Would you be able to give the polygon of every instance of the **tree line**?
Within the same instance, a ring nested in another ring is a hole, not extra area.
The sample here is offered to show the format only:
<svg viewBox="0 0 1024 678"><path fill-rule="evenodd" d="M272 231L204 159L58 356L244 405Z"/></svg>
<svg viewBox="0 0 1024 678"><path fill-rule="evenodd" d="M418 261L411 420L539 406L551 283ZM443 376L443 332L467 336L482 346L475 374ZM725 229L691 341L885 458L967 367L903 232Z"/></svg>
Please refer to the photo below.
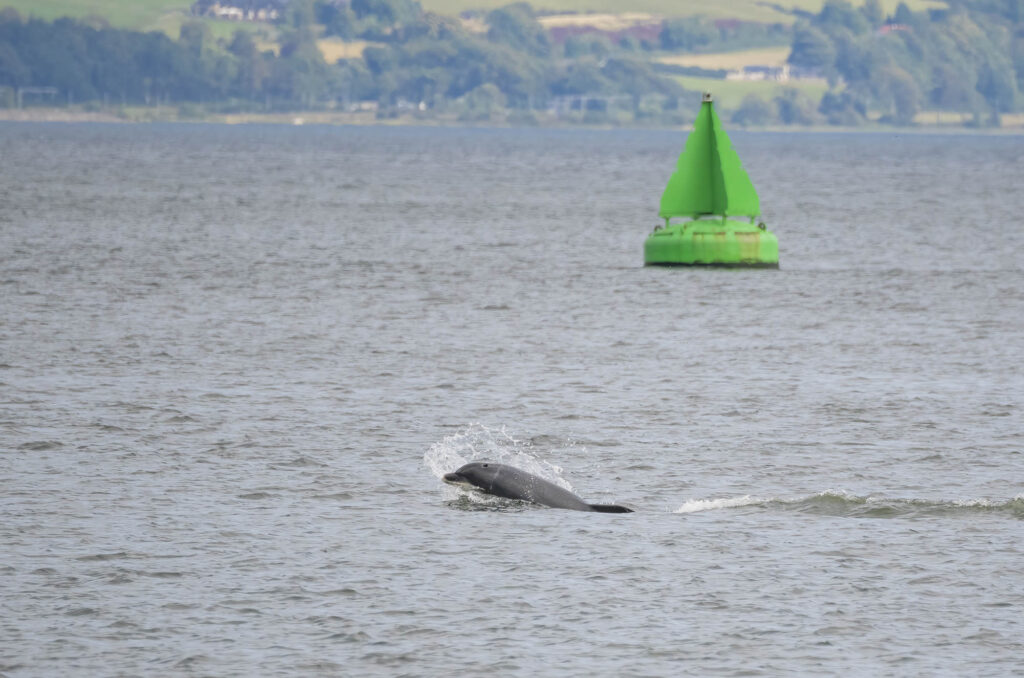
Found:
<svg viewBox="0 0 1024 678"><path fill-rule="evenodd" d="M199 21L186 22L177 41L160 32L145 33L112 28L97 20L81 21L65 18L51 22L19 16L13 9L0 10L0 90L36 86L55 87L70 103L104 100L132 104L195 102L276 110L307 109L370 100L386 109L407 102L426 107L443 107L457 101L465 108L489 111L497 108L530 109L546 105L552 98L572 95L641 97L651 93L674 98L683 92L673 80L655 73L647 62L629 55L577 44L577 52L571 59L551 41L527 4L509 5L486 14L487 33L471 33L456 19L426 12L413 0L352 0L343 4L329 0L293 0L285 6L278 29L278 49L270 49L249 30L237 30L230 40L213 40L207 24ZM327 64L316 43L322 35L373 41L360 57Z"/></svg>
<svg viewBox="0 0 1024 678"><path fill-rule="evenodd" d="M511 4L480 15L486 32L472 32L459 20L424 11L415 0L293 0L282 2L275 46L267 44L250 30L237 30L230 39L213 39L207 22L186 21L176 41L162 33L114 29L99 20L26 20L12 9L0 10L0 106L13 104L13 92L26 87L53 87L69 104L103 100L128 104L201 103L224 110L293 110L340 106L370 100L386 112L403 106L434 111L455 111L465 119L487 119L505 111L528 112L568 101L595 120L606 120L610 101L632 119L648 116L663 122L686 120L697 104L664 69L651 67L651 51L717 51L740 46L791 45L790 64L820 72L833 86L819 102L791 89L768 101L749 96L732 118L741 124L862 124L870 111L881 111L886 121L905 125L923 108L974 113L977 120L996 120L1001 113L1021 110L1024 69L1024 0L949 0L947 9L912 12L903 3L889 16L875 0L856 8L844 0L828 0L818 14L804 14L795 26L712 21L699 17L664 21L656 40L583 33L555 44L527 3ZM360 57L327 63L316 43L323 36L370 41Z"/></svg>
<svg viewBox="0 0 1024 678"><path fill-rule="evenodd" d="M999 114L1021 110L1024 85L1024 0L949 0L947 8L913 12L902 2L891 16L886 16L878 0L869 0L857 9L844 0L828 0L821 11L795 27L789 63L818 70L836 87L822 99L816 111L805 106L797 115L810 120L823 119L836 124L856 125L864 121L868 110L882 111L885 121L906 125L923 109L973 113L976 121L997 121ZM752 102L747 113L756 114L757 102Z"/></svg>

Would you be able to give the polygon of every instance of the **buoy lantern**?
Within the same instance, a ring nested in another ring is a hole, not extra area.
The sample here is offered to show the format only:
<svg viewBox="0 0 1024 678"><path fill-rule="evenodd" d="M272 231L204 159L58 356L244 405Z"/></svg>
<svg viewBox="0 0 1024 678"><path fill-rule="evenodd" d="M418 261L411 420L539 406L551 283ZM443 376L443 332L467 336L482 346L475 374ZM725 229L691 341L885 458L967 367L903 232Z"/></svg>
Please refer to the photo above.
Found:
<svg viewBox="0 0 1024 678"><path fill-rule="evenodd" d="M699 114L662 196L659 215L664 220L644 242L644 265L674 265L778 268L778 240L760 220L759 198L713 107L711 93L704 93ZM672 223L676 218L688 219L682 222Z"/></svg>

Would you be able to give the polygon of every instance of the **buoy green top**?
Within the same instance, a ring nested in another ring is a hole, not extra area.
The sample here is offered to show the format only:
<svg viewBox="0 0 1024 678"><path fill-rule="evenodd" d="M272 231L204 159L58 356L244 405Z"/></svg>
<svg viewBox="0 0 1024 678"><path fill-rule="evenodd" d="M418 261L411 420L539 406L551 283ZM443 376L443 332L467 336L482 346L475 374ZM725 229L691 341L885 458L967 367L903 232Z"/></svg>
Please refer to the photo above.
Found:
<svg viewBox="0 0 1024 678"><path fill-rule="evenodd" d="M710 94L705 94L693 130L688 137L684 149L677 162L677 168L669 180L661 199L660 216L667 219L674 217L698 217L702 215L739 216L756 217L760 215L759 198L714 109Z"/></svg>
<svg viewBox="0 0 1024 678"><path fill-rule="evenodd" d="M778 267L778 240L762 223L757 223L760 212L759 198L714 109L710 94L705 94L696 121L662 196L659 213L666 223L658 227L644 242L644 260L647 265ZM686 217L686 222L671 224L673 217Z"/></svg>

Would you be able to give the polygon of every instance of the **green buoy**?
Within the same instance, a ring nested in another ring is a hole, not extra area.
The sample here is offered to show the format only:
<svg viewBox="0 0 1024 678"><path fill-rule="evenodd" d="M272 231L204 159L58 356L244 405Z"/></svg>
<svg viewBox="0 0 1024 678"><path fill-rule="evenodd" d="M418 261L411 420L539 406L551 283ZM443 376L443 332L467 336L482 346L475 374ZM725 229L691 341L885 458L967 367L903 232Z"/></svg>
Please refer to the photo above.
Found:
<svg viewBox="0 0 1024 678"><path fill-rule="evenodd" d="M662 196L659 214L665 221L664 226L658 226L644 243L644 265L680 265L778 268L778 240L758 219L760 212L758 196L714 110L711 94L705 92L699 114ZM671 223L672 218L687 218L685 222Z"/></svg>

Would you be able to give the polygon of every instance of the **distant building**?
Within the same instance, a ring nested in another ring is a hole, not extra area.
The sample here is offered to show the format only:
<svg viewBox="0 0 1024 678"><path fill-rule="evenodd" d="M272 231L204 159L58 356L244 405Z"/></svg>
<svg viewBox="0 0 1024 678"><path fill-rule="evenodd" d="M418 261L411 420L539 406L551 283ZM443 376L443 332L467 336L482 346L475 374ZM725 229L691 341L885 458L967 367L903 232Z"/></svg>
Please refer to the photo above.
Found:
<svg viewBox="0 0 1024 678"><path fill-rule="evenodd" d="M912 32L912 28L910 26L903 24L885 24L878 29L878 35L885 35L894 32Z"/></svg>
<svg viewBox="0 0 1024 678"><path fill-rule="evenodd" d="M725 80L752 81L765 81L786 82L793 80L816 78L822 77L820 70L782 64L784 65L778 66L750 65L738 70L729 71L725 76Z"/></svg>
<svg viewBox="0 0 1024 678"><path fill-rule="evenodd" d="M289 0L198 0L191 6L191 13L196 16L204 16L226 20L260 22L272 22L278 20L283 9L287 4Z"/></svg>

